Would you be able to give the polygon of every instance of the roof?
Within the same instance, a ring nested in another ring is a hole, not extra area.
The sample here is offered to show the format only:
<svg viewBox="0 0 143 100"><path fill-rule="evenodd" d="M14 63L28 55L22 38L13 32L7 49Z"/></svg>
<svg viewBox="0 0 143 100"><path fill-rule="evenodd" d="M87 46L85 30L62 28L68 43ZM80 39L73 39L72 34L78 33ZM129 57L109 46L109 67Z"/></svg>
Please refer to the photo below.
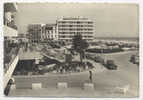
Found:
<svg viewBox="0 0 143 100"><path fill-rule="evenodd" d="M41 59L43 56L39 53L41 52L31 51L33 52L29 51L28 52L24 52L20 53L20 60L26 60L30 59L28 60L33 59Z"/></svg>
<svg viewBox="0 0 143 100"><path fill-rule="evenodd" d="M76 17L62 17L56 21L92 21L89 19L84 17L78 16Z"/></svg>

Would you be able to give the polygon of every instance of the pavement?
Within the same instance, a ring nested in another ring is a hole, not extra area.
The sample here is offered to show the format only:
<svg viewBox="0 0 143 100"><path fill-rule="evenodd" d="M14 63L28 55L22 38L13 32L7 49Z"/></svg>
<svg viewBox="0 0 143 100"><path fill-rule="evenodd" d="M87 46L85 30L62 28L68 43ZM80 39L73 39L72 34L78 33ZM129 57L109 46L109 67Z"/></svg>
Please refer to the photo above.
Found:
<svg viewBox="0 0 143 100"><path fill-rule="evenodd" d="M39 96L44 97L82 97L116 97L114 98L121 97L138 97L139 95L139 66L130 62L129 61L131 55L136 53L136 51L127 51L129 52L125 52L109 54L101 55L106 59L113 59L118 66L118 70L108 70L104 68L102 68L100 69L105 69L101 71L97 71L96 68L97 68L99 68L99 70L101 65L96 64L96 67L95 69L92 70L93 76L93 78L94 90L88 90L90 91L84 90L82 85L78 86L81 82L87 82L89 77L89 73L88 71L77 73L67 74L63 74L63 76L66 76L66 78L71 86L68 87L68 88L60 90L55 87L51 87L43 88L37 90L29 89L14 89L10 91L9 96L30 96L35 97ZM62 75L61 76L57 74L48 74L49 78L49 82L51 79L54 84L55 80L52 77L59 79L59 77L62 77ZM125 94L120 92L118 88L123 88L127 86L129 86L129 88L128 90ZM77 86L72 87L72 84L73 86L75 82Z"/></svg>

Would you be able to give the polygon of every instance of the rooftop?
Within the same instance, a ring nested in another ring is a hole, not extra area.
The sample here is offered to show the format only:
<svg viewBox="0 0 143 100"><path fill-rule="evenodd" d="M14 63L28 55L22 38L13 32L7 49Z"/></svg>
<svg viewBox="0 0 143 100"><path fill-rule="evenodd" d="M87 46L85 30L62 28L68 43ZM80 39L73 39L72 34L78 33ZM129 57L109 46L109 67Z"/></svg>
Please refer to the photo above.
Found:
<svg viewBox="0 0 143 100"><path fill-rule="evenodd" d="M83 17L79 16L81 17L77 16L79 17L62 17L62 18L58 20L62 21L60 20L69 20L67 21L72 20L70 21L77 20L81 20L88 21L92 21L87 18Z"/></svg>
<svg viewBox="0 0 143 100"><path fill-rule="evenodd" d="M18 59L23 60L27 60L30 59L28 60L33 59L41 59L42 57L42 56L39 52L33 51L28 51L24 52L21 48L20 53L19 57L21 57Z"/></svg>

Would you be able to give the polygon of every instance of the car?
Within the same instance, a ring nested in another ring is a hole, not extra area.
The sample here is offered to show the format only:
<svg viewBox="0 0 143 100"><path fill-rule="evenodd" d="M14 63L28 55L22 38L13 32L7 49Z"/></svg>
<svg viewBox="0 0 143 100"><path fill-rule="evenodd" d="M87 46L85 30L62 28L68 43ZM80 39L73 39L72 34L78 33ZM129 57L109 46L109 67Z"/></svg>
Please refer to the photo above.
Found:
<svg viewBox="0 0 143 100"><path fill-rule="evenodd" d="M137 55L132 55L130 58L130 63L131 61L134 65L135 64L139 65L139 56Z"/></svg>
<svg viewBox="0 0 143 100"><path fill-rule="evenodd" d="M106 64L105 65L107 69L113 70L117 70L117 66L114 62L113 60L107 60Z"/></svg>
<svg viewBox="0 0 143 100"><path fill-rule="evenodd" d="M135 60L135 55L132 55L130 58L130 62L133 62L134 64Z"/></svg>
<svg viewBox="0 0 143 100"><path fill-rule="evenodd" d="M102 57L98 56L96 56L95 58L94 56L94 61L98 63L100 63L104 65L104 59Z"/></svg>

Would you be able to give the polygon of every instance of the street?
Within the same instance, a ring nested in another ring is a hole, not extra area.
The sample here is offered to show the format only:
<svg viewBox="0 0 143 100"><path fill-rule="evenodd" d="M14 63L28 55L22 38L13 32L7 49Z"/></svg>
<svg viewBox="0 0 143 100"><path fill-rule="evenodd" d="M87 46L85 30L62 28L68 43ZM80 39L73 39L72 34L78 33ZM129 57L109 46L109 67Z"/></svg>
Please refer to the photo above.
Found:
<svg viewBox="0 0 143 100"><path fill-rule="evenodd" d="M119 97L136 97L140 94L138 94L139 90L139 68L137 65L133 64L130 62L129 61L130 56L136 52L134 51L127 51L129 52L125 52L110 54L105 54L103 55L105 59L113 59L118 66L118 70L108 70L104 68L99 64L98 63L95 65L95 69L92 70L93 76L93 82L95 86L95 90L90 92L90 91L83 90L83 83L88 82L89 82L89 71L79 72L81 73L62 74L47 74L48 79L47 81L51 84L45 88L42 88L39 92L31 89L15 89L10 91L9 96L55 96L60 97L64 96L77 97ZM63 90L62 91L56 88L56 84L57 82L61 82L63 81L68 83L68 88ZM127 93L125 94L120 93L118 90L115 89L118 87L126 87L124 86L129 86L129 89ZM98 71L97 72L96 67L99 68L100 66L102 70Z"/></svg>

